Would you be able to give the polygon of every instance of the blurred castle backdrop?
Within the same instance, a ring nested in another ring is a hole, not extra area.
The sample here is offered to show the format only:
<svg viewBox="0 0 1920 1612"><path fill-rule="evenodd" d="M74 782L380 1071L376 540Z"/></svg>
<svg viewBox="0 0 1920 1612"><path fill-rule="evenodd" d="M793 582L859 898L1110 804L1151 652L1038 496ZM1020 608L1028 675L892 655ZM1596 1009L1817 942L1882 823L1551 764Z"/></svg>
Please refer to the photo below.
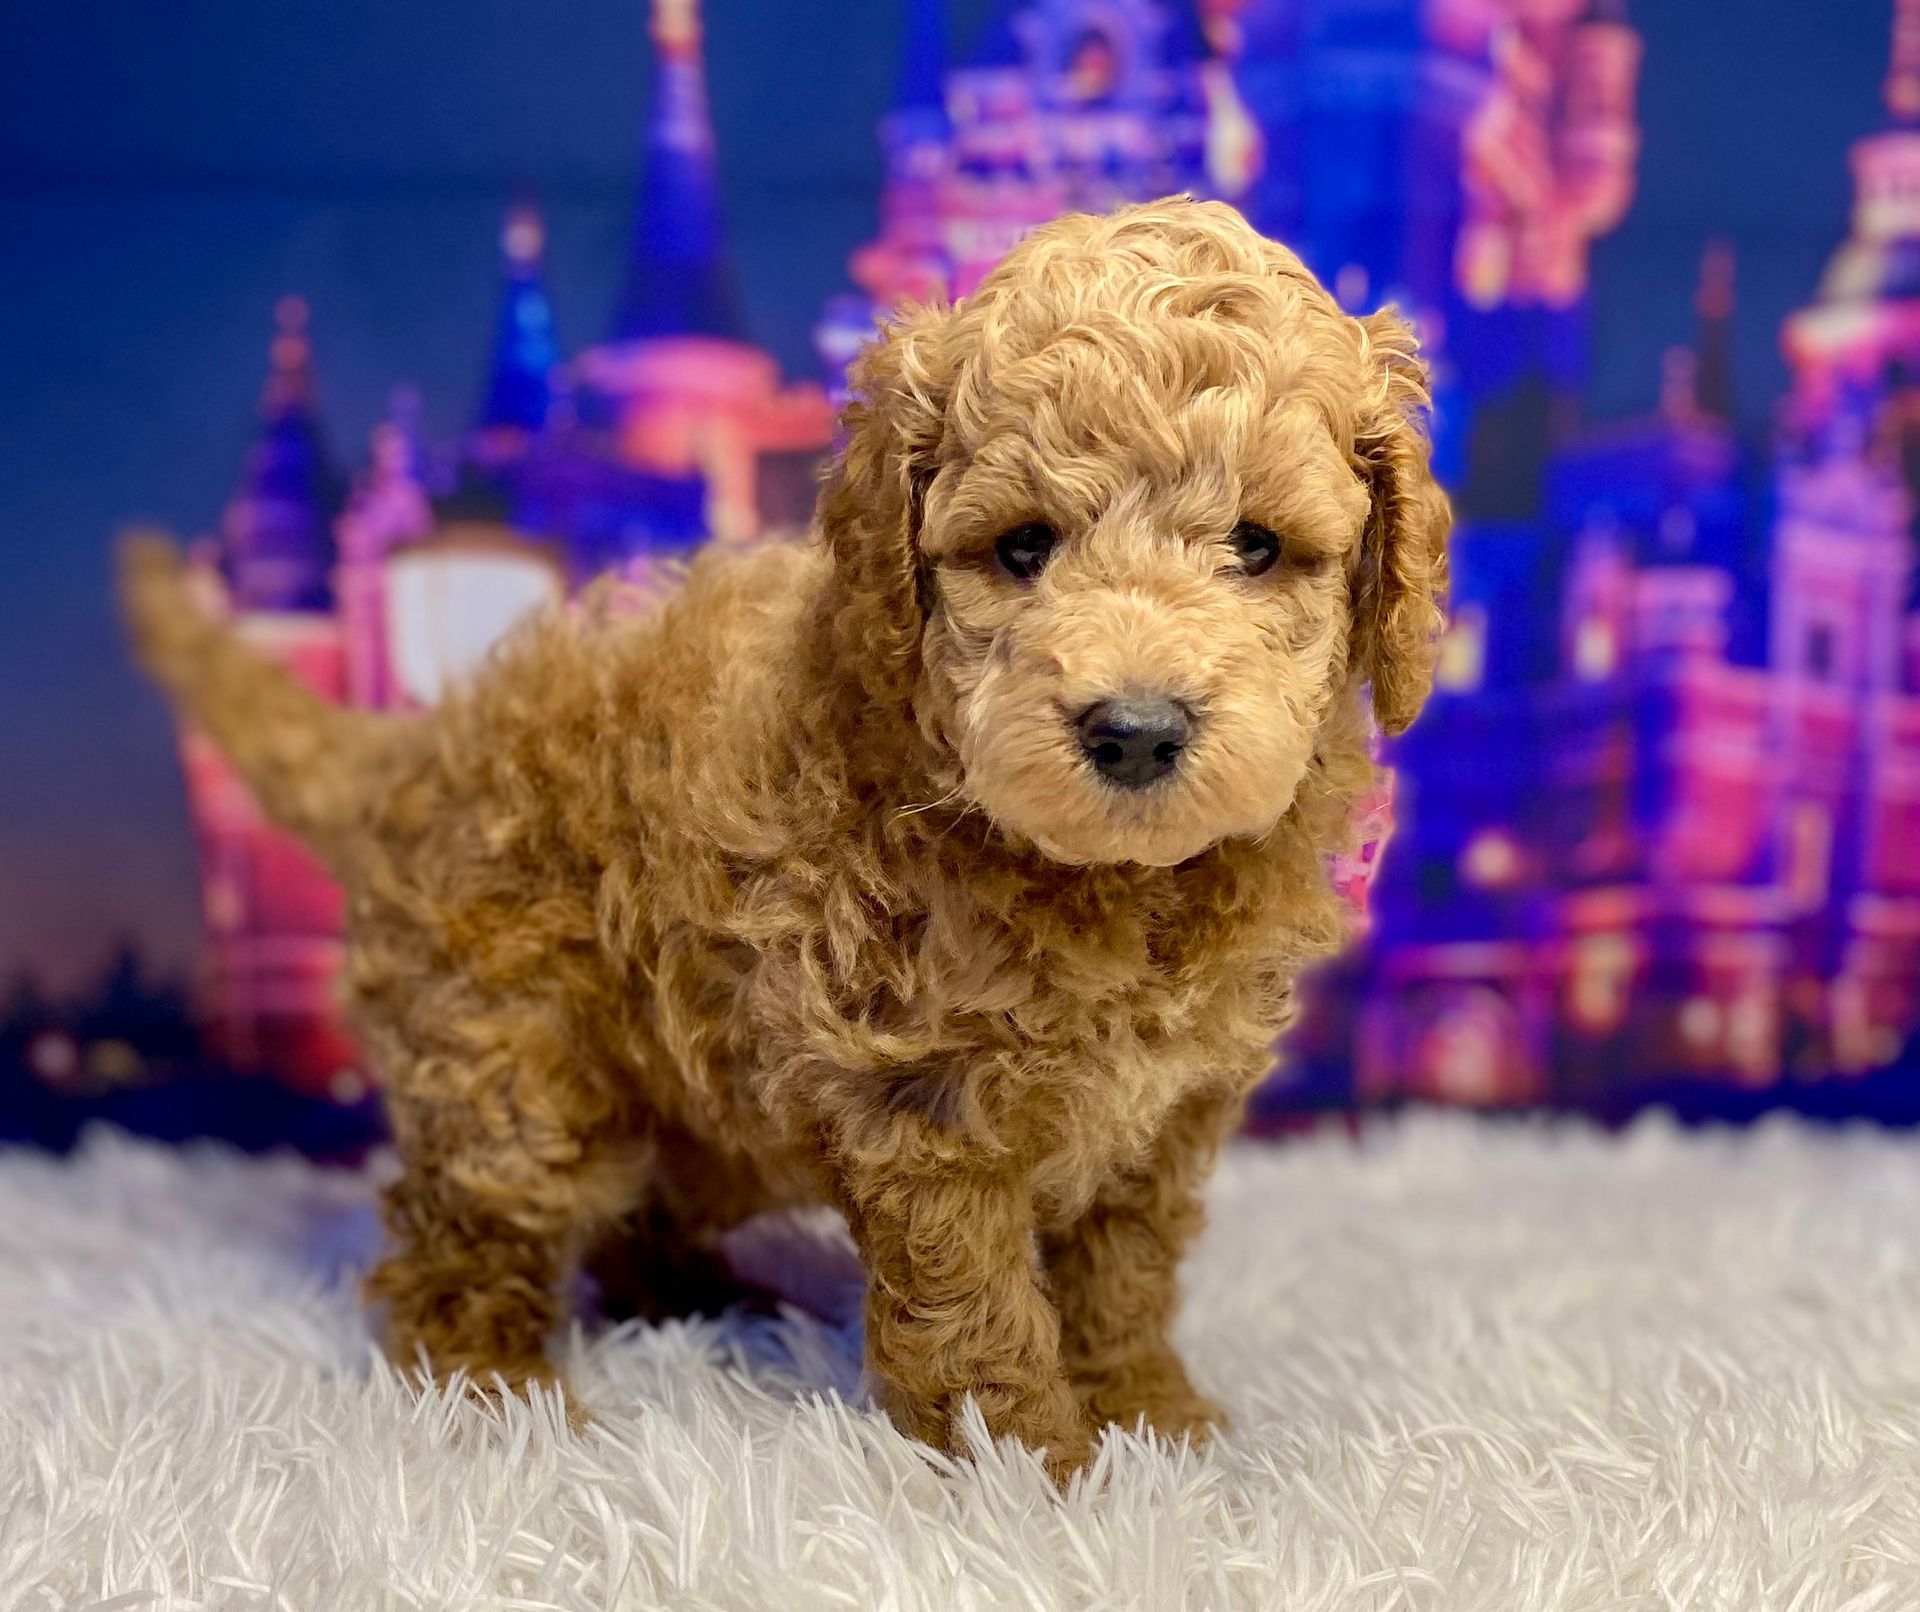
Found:
<svg viewBox="0 0 1920 1612"><path fill-rule="evenodd" d="M429 445L404 393L344 484L323 447L304 304L282 303L256 441L204 559L246 629L333 698L375 708L430 703L523 611L611 568L649 586L663 558L804 524L846 362L883 311L903 299L964 294L1024 230L1058 212L1185 190L1227 197L1306 258L1354 311L1392 300L1419 319L1439 383L1438 455L1460 511L1454 615L1434 706L1396 751L1397 799L1366 859L1381 861L1365 943L1322 978L1271 1108L1412 1096L1488 1105L1568 1102L1610 1109L1680 1083L1756 1093L1904 1065L1920 1018L1920 620L1914 596L1914 489L1920 486L1920 0L1896 4L1884 126L1852 150L1857 203L1845 244L1782 337L1793 369L1762 494L1732 423L1730 254L1704 241L1697 329L1669 355L1656 412L1643 420L1583 420L1589 246L1631 206L1639 149L1633 102L1642 44L1619 0L1098 0L1016 2L966 57L950 61L940 0L910 0L896 99L879 132L887 163L880 228L814 326L820 376L793 382L742 336L730 283L695 0L654 0L654 92L625 293L600 344L563 356L542 278L543 220L529 202L508 212L491 374L464 439ZM211 1052L234 1067L271 1069L303 1092L357 1102L367 1080L334 1011L338 897L304 853L267 827L220 758L189 732L181 740L202 865L206 952L197 998Z"/></svg>

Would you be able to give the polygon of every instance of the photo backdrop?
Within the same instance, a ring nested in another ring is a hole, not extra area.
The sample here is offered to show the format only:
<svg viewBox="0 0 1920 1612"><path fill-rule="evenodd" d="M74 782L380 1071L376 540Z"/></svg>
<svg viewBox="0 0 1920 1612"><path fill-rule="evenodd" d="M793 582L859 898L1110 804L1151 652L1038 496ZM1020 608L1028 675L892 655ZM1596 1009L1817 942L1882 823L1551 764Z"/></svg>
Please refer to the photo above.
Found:
<svg viewBox="0 0 1920 1612"><path fill-rule="evenodd" d="M310 858L267 826L222 760L127 679L106 607L107 536L122 519L153 514L186 531L244 629L333 698L370 709L430 704L522 614L610 570L651 591L665 559L803 526L850 356L891 306L966 291L1035 222L1179 190L1226 198L1302 254L1353 312L1394 302L1417 319L1435 373L1437 455L1459 511L1453 612L1436 695L1335 874L1356 907L1358 945L1316 979L1259 1119L1412 1100L1623 1115L1648 1102L1739 1117L1775 1104L1911 1119L1920 1107L1920 630L1913 539L1920 413L1920 5L1626 7L1615 0L880 0L839 13L658 0L649 7L559 6L539 31L502 14L451 38L425 8L346 6L336 32L221 5L172 33L109 6L48 8L27 20L36 70L6 102L5 405L27 450L0 470L0 513L15 574L22 801L8 811L0 941L16 983L0 1029L0 1130L60 1142L92 1114L330 1143L375 1122L370 1071L335 1009L340 903Z"/></svg>

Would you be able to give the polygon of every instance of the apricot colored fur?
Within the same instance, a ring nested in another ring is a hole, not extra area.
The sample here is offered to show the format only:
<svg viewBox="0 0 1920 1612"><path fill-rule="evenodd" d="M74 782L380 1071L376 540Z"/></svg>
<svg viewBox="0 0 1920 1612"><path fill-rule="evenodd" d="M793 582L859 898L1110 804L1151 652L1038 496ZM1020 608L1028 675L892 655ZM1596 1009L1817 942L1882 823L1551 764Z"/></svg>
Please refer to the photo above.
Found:
<svg viewBox="0 0 1920 1612"><path fill-rule="evenodd" d="M656 615L556 609L512 634L477 678L429 714L380 718L330 710L192 604L177 553L151 538L127 546L124 593L145 663L253 782L267 811L318 845L348 893L351 1008L384 1079L404 1172L385 1200L392 1249L371 1278L395 1356L517 1384L553 1378L546 1347L568 1278L584 1259L703 1287L717 1233L755 1212L824 1195L843 1210L869 1272L865 1347L879 1397L907 1433L952 1449L962 1396L1068 1473L1109 1419L1199 1435L1218 1419L1168 1343L1178 1260L1200 1221L1199 1186L1291 1015L1294 975L1343 936L1325 868L1370 777L1366 696L1390 732L1412 719L1427 691L1445 578L1446 504L1427 472L1425 372L1397 315L1345 316L1289 251L1258 238L1228 206L1175 199L1041 228L960 305L908 311L861 358L813 542L703 555ZM1184 699L1200 720L1178 776L1139 793L1107 786L1075 746L1069 718L1092 700L1146 690ZM995 536L1036 519L1059 532L1058 552L1027 584L994 566ZM1287 556L1264 577L1237 574L1227 535L1244 516L1284 535ZM637 1262L608 1247L640 1229Z"/></svg>

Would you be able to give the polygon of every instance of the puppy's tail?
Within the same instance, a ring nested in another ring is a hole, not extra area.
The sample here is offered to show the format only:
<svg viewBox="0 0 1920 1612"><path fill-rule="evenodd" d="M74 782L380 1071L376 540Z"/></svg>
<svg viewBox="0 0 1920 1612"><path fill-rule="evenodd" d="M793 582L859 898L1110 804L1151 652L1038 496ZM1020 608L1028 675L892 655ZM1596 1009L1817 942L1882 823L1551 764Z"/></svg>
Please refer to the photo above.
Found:
<svg viewBox="0 0 1920 1612"><path fill-rule="evenodd" d="M344 708L326 700L209 609L177 544L156 532L134 532L121 539L118 556L119 595L137 660L187 721L204 731L252 789L266 815L333 861L352 825L368 807L375 762L393 741L398 719Z"/></svg>

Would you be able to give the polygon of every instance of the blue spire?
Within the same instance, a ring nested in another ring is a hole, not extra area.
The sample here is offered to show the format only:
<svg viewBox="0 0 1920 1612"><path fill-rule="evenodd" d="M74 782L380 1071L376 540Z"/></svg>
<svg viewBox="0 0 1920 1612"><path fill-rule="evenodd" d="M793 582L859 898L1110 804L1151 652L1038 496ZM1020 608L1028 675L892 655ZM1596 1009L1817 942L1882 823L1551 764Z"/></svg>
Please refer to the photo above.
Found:
<svg viewBox="0 0 1920 1612"><path fill-rule="evenodd" d="M697 0L653 0L652 29L655 69L645 165L626 288L613 335L618 342L687 334L739 339L740 331L719 208L715 144L704 84Z"/></svg>
<svg viewBox="0 0 1920 1612"><path fill-rule="evenodd" d="M543 280L544 225L536 208L522 202L508 211L502 235L505 281L486 392L475 424L478 430L537 433L546 426L553 399L552 375L560 357L554 334L552 310Z"/></svg>
<svg viewBox="0 0 1920 1612"><path fill-rule="evenodd" d="M321 442L315 413L305 301L287 296L276 307L277 334L271 348L271 370L261 399L261 428L244 461L241 478L224 511L221 530L233 603L239 610L282 611L324 610L330 607L333 558L331 528L337 489Z"/></svg>

